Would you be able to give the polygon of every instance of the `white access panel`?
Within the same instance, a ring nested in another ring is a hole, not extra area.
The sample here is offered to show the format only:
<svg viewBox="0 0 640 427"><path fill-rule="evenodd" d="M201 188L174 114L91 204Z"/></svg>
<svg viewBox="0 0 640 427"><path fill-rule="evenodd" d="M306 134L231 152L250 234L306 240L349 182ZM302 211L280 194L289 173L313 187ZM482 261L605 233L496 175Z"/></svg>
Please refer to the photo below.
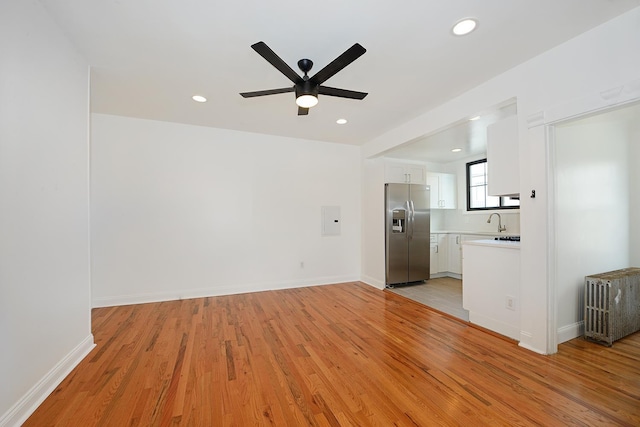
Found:
<svg viewBox="0 0 640 427"><path fill-rule="evenodd" d="M324 206L321 208L322 228L322 236L335 236L340 235L341 231L340 216L340 206Z"/></svg>

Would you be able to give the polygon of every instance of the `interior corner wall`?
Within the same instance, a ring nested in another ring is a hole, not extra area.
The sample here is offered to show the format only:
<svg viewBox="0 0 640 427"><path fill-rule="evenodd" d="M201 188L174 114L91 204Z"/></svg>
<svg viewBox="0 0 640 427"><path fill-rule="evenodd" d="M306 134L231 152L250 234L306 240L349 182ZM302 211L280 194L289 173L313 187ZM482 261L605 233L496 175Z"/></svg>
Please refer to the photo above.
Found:
<svg viewBox="0 0 640 427"><path fill-rule="evenodd" d="M20 425L93 346L90 312L88 165L88 65L77 53L38 1L3 0L0 4L0 198L2 206L0 212L0 426Z"/></svg>
<svg viewBox="0 0 640 427"><path fill-rule="evenodd" d="M92 284L94 307L248 292L360 280L360 148L353 146L92 113L91 129L91 216ZM340 207L340 236L321 235L321 209L324 205Z"/></svg>
<svg viewBox="0 0 640 427"><path fill-rule="evenodd" d="M385 210L385 192L384 159L379 157L374 159L363 159L362 206L362 262L361 269L363 282L383 290L386 281L385 262L385 236L384 232ZM370 230L381 231L374 233Z"/></svg>

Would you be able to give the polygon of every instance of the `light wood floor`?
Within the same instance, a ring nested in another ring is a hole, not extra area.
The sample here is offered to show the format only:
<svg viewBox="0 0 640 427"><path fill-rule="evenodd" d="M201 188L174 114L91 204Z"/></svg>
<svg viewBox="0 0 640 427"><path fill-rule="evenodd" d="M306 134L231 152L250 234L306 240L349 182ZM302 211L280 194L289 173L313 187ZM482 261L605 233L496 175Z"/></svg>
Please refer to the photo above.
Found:
<svg viewBox="0 0 640 427"><path fill-rule="evenodd" d="M449 277L438 278L430 279L426 282L421 284L414 284L403 286L398 286L388 290L406 297L435 309L451 315L465 321L469 321L469 312L462 307L462 280Z"/></svg>
<svg viewBox="0 0 640 427"><path fill-rule="evenodd" d="M93 310L93 330L97 346L23 425L27 426L154 426L159 425L204 426L326 426L539 425L640 426L640 335L636 334L615 343L612 349L578 339L561 345L558 355L541 356L429 309L404 297L357 283L97 309Z"/></svg>

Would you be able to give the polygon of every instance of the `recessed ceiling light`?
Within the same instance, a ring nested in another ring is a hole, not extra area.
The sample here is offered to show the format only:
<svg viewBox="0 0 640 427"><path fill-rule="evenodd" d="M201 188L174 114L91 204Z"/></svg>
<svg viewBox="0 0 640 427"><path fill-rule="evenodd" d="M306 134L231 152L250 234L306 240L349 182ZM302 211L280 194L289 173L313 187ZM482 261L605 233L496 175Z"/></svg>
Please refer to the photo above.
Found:
<svg viewBox="0 0 640 427"><path fill-rule="evenodd" d="M347 120L343 118L336 120L336 123L339 124L346 124L347 122Z"/></svg>
<svg viewBox="0 0 640 427"><path fill-rule="evenodd" d="M207 101L207 99L203 96L199 95L195 95L191 97L193 98L192 99L197 102L203 103Z"/></svg>
<svg viewBox="0 0 640 427"><path fill-rule="evenodd" d="M475 116L469 119L470 121L474 121L480 119L480 116Z"/></svg>
<svg viewBox="0 0 640 427"><path fill-rule="evenodd" d="M453 34L460 36L470 34L477 26L477 20L470 18L466 18L459 21L453 26L452 30Z"/></svg>
<svg viewBox="0 0 640 427"><path fill-rule="evenodd" d="M460 152L463 150L460 148L455 148L450 151L454 152Z"/></svg>

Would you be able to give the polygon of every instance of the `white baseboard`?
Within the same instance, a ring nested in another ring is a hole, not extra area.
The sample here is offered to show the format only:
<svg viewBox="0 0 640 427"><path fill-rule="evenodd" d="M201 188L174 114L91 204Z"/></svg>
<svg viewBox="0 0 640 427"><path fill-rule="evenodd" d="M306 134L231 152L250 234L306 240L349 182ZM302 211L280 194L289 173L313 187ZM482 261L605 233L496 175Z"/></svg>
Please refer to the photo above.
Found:
<svg viewBox="0 0 640 427"><path fill-rule="evenodd" d="M581 336L584 334L584 321L580 321L575 323L561 327L557 329L557 343L559 344Z"/></svg>
<svg viewBox="0 0 640 427"><path fill-rule="evenodd" d="M439 273L434 273L430 274L430 279L440 278L444 277L448 277L461 280L463 275L459 274L450 272L437 272Z"/></svg>
<svg viewBox="0 0 640 427"><path fill-rule="evenodd" d="M364 283L376 288L381 289L385 289L385 282L381 281L369 276L364 275L360 280ZM430 279L440 278L445 277L450 277L458 279L461 279L461 275L455 273L445 272L435 273L430 275Z"/></svg>
<svg viewBox="0 0 640 427"><path fill-rule="evenodd" d="M531 345L532 344L525 343L521 341L518 345L523 348L530 351L543 355L547 355L548 353L536 347Z"/></svg>
<svg viewBox="0 0 640 427"><path fill-rule="evenodd" d="M519 328L513 325L505 323L503 321L486 316L478 314L470 310L469 315L469 321L473 323L510 338L519 341L521 337L521 332Z"/></svg>
<svg viewBox="0 0 640 427"><path fill-rule="evenodd" d="M249 284L220 287L193 289L178 289L174 290L149 293L143 293L127 295L120 295L108 297L97 297L92 300L92 308L148 303L196 298L217 296L286 289L333 284L340 283L359 281L359 278L354 276L334 276L332 277L323 277L300 281L296 281Z"/></svg>
<svg viewBox="0 0 640 427"><path fill-rule="evenodd" d="M92 334L90 334L65 357L59 362L14 405L4 414L0 418L0 427L19 427L37 408L80 362L95 346Z"/></svg>
<svg viewBox="0 0 640 427"><path fill-rule="evenodd" d="M533 340L533 334L529 332L520 330L520 335L519 346L526 349L534 352L540 354L544 355L548 354L547 352L538 348L532 344Z"/></svg>
<svg viewBox="0 0 640 427"><path fill-rule="evenodd" d="M384 281L381 281L369 276L362 276L360 280L362 282L368 285L376 288L381 290L385 288L385 284Z"/></svg>

